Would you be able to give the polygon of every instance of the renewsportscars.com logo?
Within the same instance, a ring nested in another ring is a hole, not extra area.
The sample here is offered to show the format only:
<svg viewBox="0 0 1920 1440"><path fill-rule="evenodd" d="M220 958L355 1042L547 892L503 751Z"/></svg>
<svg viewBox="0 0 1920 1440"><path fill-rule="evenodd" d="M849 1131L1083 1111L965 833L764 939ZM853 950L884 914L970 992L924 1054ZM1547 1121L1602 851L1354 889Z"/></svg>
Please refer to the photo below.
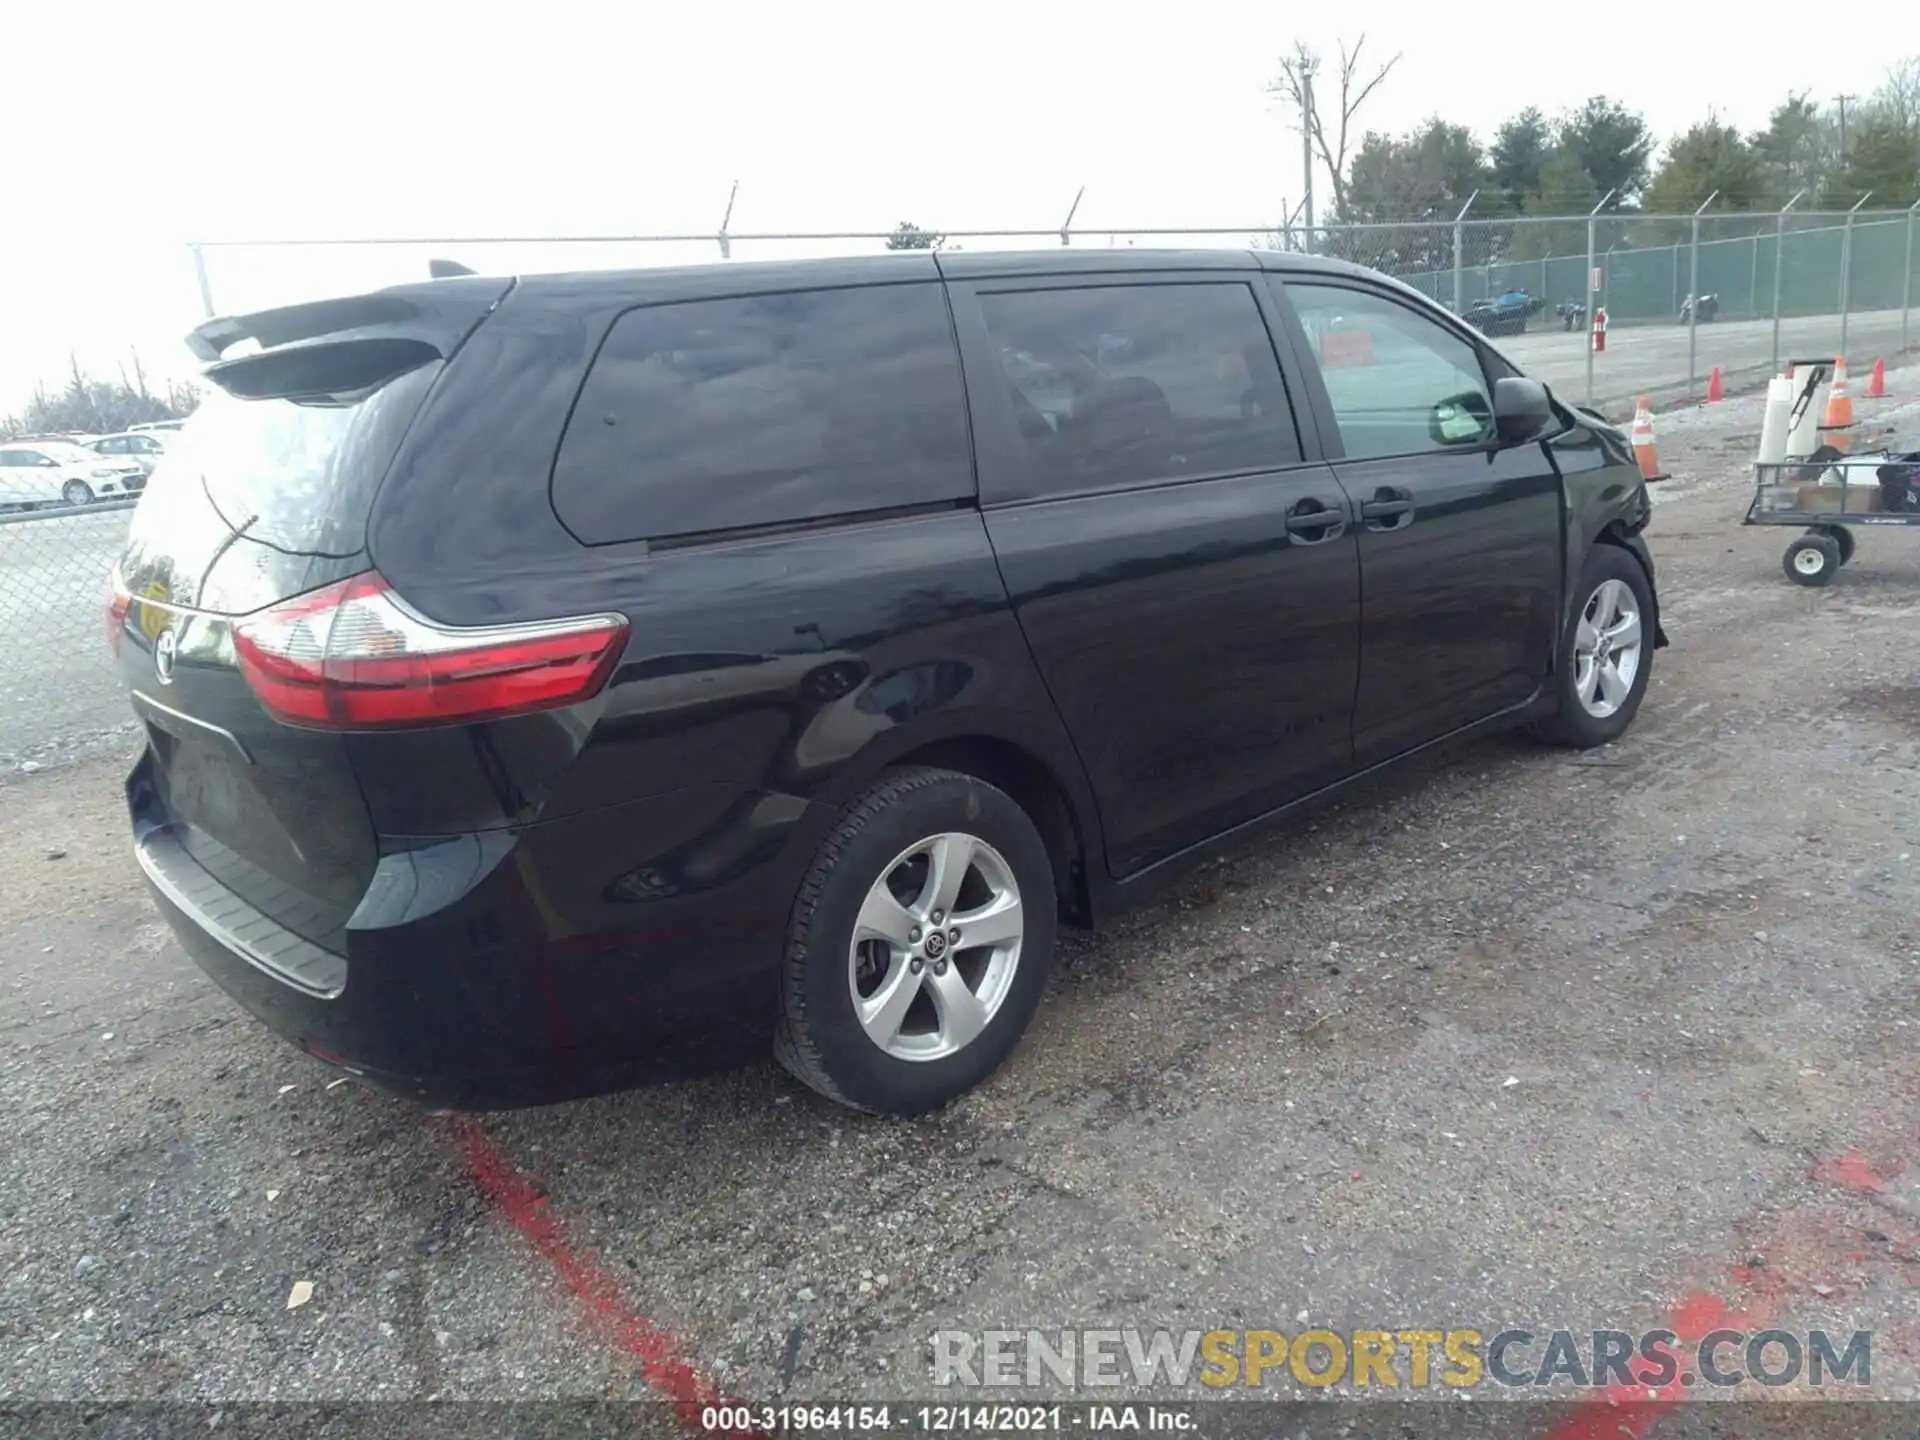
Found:
<svg viewBox="0 0 1920 1440"><path fill-rule="evenodd" d="M1072 1389L1303 1386L1311 1388L1472 1388L1490 1383L1517 1388L1695 1387L1871 1385L1872 1331L1854 1331L1839 1340L1824 1330L1714 1330L1692 1343L1665 1329L1646 1332L1453 1328L1415 1329L1302 1330L1292 1334L1268 1329L1195 1331L1081 1330L940 1331L933 1334L932 1378L938 1387L1007 1387Z"/></svg>

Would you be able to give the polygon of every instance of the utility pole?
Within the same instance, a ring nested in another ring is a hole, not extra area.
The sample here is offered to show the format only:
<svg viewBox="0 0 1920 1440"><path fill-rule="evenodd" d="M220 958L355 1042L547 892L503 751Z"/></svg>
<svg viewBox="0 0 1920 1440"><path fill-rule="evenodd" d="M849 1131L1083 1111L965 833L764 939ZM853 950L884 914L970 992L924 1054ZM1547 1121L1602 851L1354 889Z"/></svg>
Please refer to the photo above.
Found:
<svg viewBox="0 0 1920 1440"><path fill-rule="evenodd" d="M1847 104L1858 97L1851 94L1843 94L1835 97L1838 107L1839 135L1839 164L1843 167L1846 161L1847 149Z"/></svg>
<svg viewBox="0 0 1920 1440"><path fill-rule="evenodd" d="M1301 78L1301 127L1303 155L1305 252L1311 253L1313 249L1314 215L1313 192L1313 155L1312 132L1313 102L1312 93L1313 67L1303 64Z"/></svg>

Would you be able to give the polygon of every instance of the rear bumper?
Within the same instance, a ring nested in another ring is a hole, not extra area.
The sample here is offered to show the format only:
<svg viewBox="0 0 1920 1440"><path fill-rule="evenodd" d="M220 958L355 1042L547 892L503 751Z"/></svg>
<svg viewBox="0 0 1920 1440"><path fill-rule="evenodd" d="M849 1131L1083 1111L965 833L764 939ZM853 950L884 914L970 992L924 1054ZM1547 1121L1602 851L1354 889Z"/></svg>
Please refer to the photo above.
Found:
<svg viewBox="0 0 1920 1440"><path fill-rule="evenodd" d="M347 958L293 932L222 885L184 848L173 826L155 826L136 837L135 853L149 886L174 914L190 918L207 940L269 978L304 995L321 1000L336 1000L345 988L348 973Z"/></svg>
<svg viewBox="0 0 1920 1440"><path fill-rule="evenodd" d="M307 1053L398 1094L449 1108L494 1109L550 1103L728 1066L766 1053L772 1031L795 845L782 845L745 871L702 889L644 898L619 882L634 853L604 842L606 834L674 833L666 813L685 809L690 791L606 812L493 835L457 837L389 856L346 932L342 955L305 941L219 885L152 818L135 815L136 852L156 906L194 963L254 1017ZM435 883L435 870L458 876L452 884Z"/></svg>

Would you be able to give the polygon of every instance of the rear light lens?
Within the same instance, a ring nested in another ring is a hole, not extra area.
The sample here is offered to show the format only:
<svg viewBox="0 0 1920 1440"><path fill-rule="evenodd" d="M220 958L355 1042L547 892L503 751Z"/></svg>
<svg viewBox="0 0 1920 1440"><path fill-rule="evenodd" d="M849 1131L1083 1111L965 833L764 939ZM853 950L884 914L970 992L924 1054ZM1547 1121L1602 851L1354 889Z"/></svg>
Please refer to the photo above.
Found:
<svg viewBox="0 0 1920 1440"><path fill-rule="evenodd" d="M131 604L132 596L122 581L117 566L110 576L106 613L106 635L111 652L117 656L121 648L121 641Z"/></svg>
<svg viewBox="0 0 1920 1440"><path fill-rule="evenodd" d="M380 575L371 572L287 601L235 623L232 631L238 667L267 710L282 722L307 728L374 729L479 721L561 707L587 700L603 687L622 651L628 628L625 618L611 615L502 627L460 628L439 626L409 610Z"/></svg>

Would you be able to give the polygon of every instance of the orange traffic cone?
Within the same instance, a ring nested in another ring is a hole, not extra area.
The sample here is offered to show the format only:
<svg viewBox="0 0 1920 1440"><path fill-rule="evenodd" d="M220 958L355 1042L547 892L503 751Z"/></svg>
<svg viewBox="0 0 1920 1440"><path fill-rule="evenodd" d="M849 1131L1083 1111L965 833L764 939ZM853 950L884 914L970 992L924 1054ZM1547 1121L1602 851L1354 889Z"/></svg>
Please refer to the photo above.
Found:
<svg viewBox="0 0 1920 1440"><path fill-rule="evenodd" d="M1854 417L1848 382L1847 367L1844 357L1838 357L1836 361L1824 422L1818 427L1821 441L1843 452L1849 448Z"/></svg>
<svg viewBox="0 0 1920 1440"><path fill-rule="evenodd" d="M1868 386L1864 393L1865 398L1876 399L1887 398L1884 358L1876 358L1871 374Z"/></svg>
<svg viewBox="0 0 1920 1440"><path fill-rule="evenodd" d="M1723 383L1719 366L1713 366L1711 373L1706 398L1706 403L1715 403L1721 401L1724 397Z"/></svg>
<svg viewBox="0 0 1920 1440"><path fill-rule="evenodd" d="M1644 481L1651 483L1671 478L1660 469L1653 430L1653 420L1649 398L1642 396L1636 400L1636 411L1631 430L1631 441Z"/></svg>

